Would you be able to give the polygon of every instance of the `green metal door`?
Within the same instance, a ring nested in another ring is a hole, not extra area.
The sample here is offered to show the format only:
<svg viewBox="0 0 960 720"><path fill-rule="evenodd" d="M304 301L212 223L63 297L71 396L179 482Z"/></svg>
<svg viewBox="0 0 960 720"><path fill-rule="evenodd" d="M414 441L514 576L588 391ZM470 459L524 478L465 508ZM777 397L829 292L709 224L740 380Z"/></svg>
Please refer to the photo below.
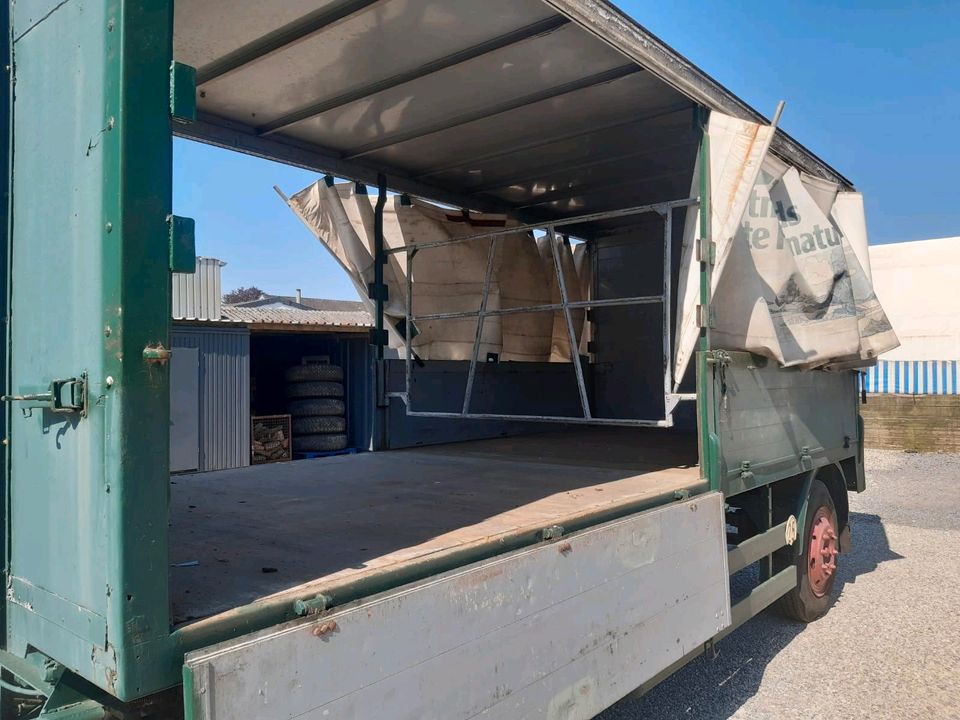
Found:
<svg viewBox="0 0 960 720"><path fill-rule="evenodd" d="M6 309L9 369L5 384L8 456L6 651L22 656L35 649L121 698L133 697L156 688L148 658L168 639L166 516L168 472L168 380L163 348L168 347L171 175L169 108L172 8L170 0L9 2L13 96Z"/></svg>

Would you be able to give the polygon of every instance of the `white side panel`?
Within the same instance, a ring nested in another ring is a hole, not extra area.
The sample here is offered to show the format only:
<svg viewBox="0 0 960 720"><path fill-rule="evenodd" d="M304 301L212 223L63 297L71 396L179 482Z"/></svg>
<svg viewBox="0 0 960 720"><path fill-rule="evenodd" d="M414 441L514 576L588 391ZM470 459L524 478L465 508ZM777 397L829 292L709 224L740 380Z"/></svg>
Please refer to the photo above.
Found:
<svg viewBox="0 0 960 720"><path fill-rule="evenodd" d="M184 702L198 720L225 720L238 717L358 720L378 717L449 720L472 717L589 719L731 624L722 495L713 493L612 522L550 543L477 564L319 617L305 619L186 655L186 665L194 688Z"/></svg>

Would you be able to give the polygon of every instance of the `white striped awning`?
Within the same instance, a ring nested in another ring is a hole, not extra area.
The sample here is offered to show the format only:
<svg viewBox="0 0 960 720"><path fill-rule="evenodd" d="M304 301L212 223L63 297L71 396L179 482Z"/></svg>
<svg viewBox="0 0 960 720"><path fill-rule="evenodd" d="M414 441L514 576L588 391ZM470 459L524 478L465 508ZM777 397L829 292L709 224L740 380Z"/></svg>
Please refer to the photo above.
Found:
<svg viewBox="0 0 960 720"><path fill-rule="evenodd" d="M878 394L943 395L960 395L960 384L958 384L958 360L932 360L920 361L898 360L879 360L875 366L864 371L863 379L866 392Z"/></svg>

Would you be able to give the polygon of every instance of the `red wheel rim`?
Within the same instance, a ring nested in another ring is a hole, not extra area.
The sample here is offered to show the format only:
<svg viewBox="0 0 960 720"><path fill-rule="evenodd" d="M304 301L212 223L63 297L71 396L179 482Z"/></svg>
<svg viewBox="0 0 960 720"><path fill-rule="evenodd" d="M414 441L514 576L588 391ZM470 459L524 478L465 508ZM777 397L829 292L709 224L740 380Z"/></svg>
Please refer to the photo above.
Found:
<svg viewBox="0 0 960 720"><path fill-rule="evenodd" d="M814 516L809 541L807 577L813 594L818 597L823 597L827 592L830 581L836 570L836 558L838 554L837 541L837 535L831 511L825 506L821 506Z"/></svg>

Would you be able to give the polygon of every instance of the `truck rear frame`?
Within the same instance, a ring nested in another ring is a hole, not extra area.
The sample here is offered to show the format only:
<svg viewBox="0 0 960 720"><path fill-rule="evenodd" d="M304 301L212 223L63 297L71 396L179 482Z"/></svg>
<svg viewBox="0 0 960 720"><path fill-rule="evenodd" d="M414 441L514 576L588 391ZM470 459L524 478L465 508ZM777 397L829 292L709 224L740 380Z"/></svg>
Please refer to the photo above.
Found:
<svg viewBox="0 0 960 720"><path fill-rule="evenodd" d="M581 706L573 716L586 718L630 691L648 688L798 585L796 567L783 554L802 552L811 485L823 481L833 497L841 530L846 526L846 491L863 489L862 426L857 413L856 373L786 370L763 358L712 346L710 335L710 212L701 212L700 301L703 317L692 388L682 391L670 385L673 210L695 203L708 209L712 192L705 172L694 199L679 193L640 205L615 198L616 207L585 214L592 223L650 210L664 218L663 291L619 303L658 303L669 309L663 316L663 418L614 419L611 424L671 427L677 403L696 400L699 482L645 506L627 505L554 531L551 527L477 545L469 553L377 575L375 583L344 584L333 603L315 593L254 602L198 623L172 628L169 606L167 520L169 481L167 446L170 272L193 266L192 226L172 214L172 142L176 135L377 186L381 216L388 189L462 207L515 213L551 237L576 214L536 209L425 179L369 157L382 149L376 139L339 152L280 131L323 112L324 104L283 114L266 125L218 116L204 86L375 8L378 2L354 0L327 3L270 32L250 37L195 73L177 61L173 0L68 1L2 5L3 43L11 82L3 104L6 213L3 273L7 342L2 362L8 403L2 419L5 484L5 640L0 663L25 696L44 695L44 716L99 717L150 706L184 708L189 717L217 717L206 689L219 659L244 646L267 648L277 637L327 639L365 613L388 611L433 589L462 600L463 584L481 582L499 568L527 567L532 579L579 549L627 533L647 533L660 517L737 508L747 519L740 540L727 553L724 528L708 523L724 575L759 563L758 584L747 596L716 610L716 631L643 675L624 674L633 687L595 688L603 700ZM566 27L587 46L599 40L628 64L527 94L527 103L540 102L644 72L683 98L697 137L691 148L702 157L708 150L703 125L711 109L761 121L762 117L610 5L599 0L529 0L546 13L479 43L385 79L351 75L352 88L339 105L441 72ZM470 412L470 388L479 362L475 345L460 414L410 407L411 354L403 360L402 388L391 385L384 335L375 331L377 406L383 416L398 402L412 418L550 421L558 418ZM851 188L849 182L780 131L772 151L812 174ZM208 5L181 1L192 36L215 32ZM522 107L522 99L503 97L484 110L447 119L462 126ZM564 423L604 424L591 414L578 355L573 353L582 418L564 416ZM397 143L445 131L443 121L392 130ZM370 294L377 302L377 331L383 331L382 271ZM388 259L381 238L376 257L378 269ZM407 332L418 319L407 305ZM559 689L548 694L558 703L568 702ZM564 296L558 309L569 315L571 304ZM433 172L458 159L448 154ZM484 308L468 315L483 323Z"/></svg>

